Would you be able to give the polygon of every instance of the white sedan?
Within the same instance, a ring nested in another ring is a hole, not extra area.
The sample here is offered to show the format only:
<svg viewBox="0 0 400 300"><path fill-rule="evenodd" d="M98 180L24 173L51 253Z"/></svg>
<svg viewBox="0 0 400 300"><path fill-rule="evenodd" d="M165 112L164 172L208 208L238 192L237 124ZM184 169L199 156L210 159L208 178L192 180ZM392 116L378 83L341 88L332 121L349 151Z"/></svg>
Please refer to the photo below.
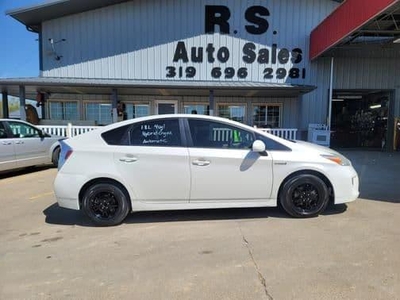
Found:
<svg viewBox="0 0 400 300"><path fill-rule="evenodd" d="M63 137L51 135L44 132L40 129L29 123L24 121L11 119L0 119L0 171L6 171L33 166L47 164L52 164L57 166L59 157L60 149L59 140L63 139Z"/></svg>
<svg viewBox="0 0 400 300"><path fill-rule="evenodd" d="M104 226L120 224L131 211L168 210L243 207L273 207L280 203L285 211L293 217L313 217L323 212L330 201L336 204L356 200L359 194L359 177L348 159L331 149L304 142L285 140L240 123L221 118L196 115L157 115L120 122L61 142L62 147L58 173L53 187L60 207L78 210L82 209L95 224Z"/></svg>

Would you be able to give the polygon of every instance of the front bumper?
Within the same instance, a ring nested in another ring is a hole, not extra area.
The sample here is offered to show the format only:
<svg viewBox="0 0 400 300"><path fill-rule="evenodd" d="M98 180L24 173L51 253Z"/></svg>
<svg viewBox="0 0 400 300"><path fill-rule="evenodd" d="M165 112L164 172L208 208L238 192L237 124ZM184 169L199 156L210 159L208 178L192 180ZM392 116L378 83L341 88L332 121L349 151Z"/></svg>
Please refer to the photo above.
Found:
<svg viewBox="0 0 400 300"><path fill-rule="evenodd" d="M359 195L359 179L358 175L352 166L340 168L340 172L336 173L334 177L336 177L332 181L334 192L335 199L334 203L337 204L351 202L357 199Z"/></svg>

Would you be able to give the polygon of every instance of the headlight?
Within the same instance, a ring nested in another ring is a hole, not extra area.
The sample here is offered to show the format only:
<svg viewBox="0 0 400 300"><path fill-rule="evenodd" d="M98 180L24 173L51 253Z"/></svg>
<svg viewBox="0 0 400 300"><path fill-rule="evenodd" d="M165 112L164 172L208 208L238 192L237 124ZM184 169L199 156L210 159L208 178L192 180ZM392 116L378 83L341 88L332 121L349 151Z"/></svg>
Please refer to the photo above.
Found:
<svg viewBox="0 0 400 300"><path fill-rule="evenodd" d="M347 158L342 155L338 154L322 154L321 156L334 162L340 165L345 166L350 166L351 164L351 163Z"/></svg>

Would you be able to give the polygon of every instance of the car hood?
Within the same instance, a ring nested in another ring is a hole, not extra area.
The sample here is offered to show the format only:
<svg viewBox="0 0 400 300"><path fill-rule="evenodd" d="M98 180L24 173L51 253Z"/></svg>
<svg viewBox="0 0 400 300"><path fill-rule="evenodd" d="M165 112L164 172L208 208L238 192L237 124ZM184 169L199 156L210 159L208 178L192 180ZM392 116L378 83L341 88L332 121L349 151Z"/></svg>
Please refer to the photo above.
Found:
<svg viewBox="0 0 400 300"><path fill-rule="evenodd" d="M317 152L321 154L337 154L339 155L340 153L330 148L316 144L308 142L297 140L293 142L300 148L304 150L309 150Z"/></svg>

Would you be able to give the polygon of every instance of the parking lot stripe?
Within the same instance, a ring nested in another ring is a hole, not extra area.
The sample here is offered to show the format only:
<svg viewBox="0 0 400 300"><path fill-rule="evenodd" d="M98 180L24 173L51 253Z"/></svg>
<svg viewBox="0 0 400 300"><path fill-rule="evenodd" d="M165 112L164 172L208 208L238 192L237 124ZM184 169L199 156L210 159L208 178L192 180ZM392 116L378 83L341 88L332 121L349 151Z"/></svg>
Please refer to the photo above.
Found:
<svg viewBox="0 0 400 300"><path fill-rule="evenodd" d="M32 197L28 199L30 200L34 200L45 196L52 195L55 193L53 192L46 192L48 193L43 193Z"/></svg>

